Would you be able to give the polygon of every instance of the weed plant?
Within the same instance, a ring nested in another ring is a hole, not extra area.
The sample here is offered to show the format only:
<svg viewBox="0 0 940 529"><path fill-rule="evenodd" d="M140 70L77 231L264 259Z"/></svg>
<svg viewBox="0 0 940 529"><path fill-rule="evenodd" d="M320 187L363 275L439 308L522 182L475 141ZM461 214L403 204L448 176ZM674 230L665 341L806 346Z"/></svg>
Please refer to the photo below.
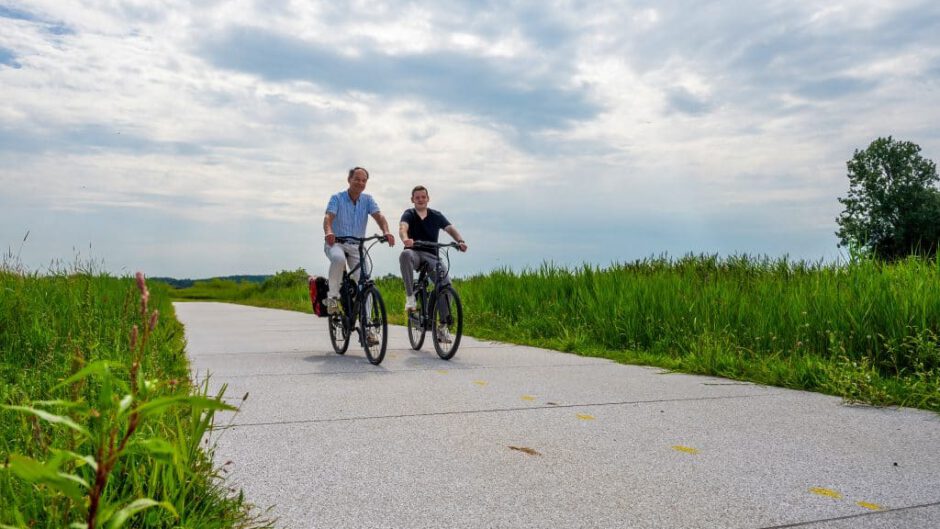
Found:
<svg viewBox="0 0 940 529"><path fill-rule="evenodd" d="M120 279L86 270L37 275L12 266L0 267L0 516L0 528L104 527L115 528L128 524L143 528L183 527L202 528L266 527L266 523L253 515L242 497L227 488L202 441L212 426L215 410L228 409L219 396L208 397L206 386L195 387L189 382L182 327L174 317L166 286L154 285L152 292L142 277Z"/></svg>

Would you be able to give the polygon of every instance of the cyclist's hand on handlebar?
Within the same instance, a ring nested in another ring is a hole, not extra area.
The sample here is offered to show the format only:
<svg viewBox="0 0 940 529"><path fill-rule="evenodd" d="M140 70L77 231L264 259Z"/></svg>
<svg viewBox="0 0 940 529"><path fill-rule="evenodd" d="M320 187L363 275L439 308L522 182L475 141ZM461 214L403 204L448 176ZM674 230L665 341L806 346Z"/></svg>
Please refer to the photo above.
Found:
<svg viewBox="0 0 940 529"><path fill-rule="evenodd" d="M390 247L393 247L395 244L395 240L394 236L390 233L384 233L385 237Z"/></svg>
<svg viewBox="0 0 940 529"><path fill-rule="evenodd" d="M334 233L330 233L325 235L325 240L327 245L332 246L334 245L336 241L336 237Z"/></svg>
<svg viewBox="0 0 940 529"><path fill-rule="evenodd" d="M459 251L464 252L466 252L468 249L468 245L464 242L460 242L459 244L458 242L458 247Z"/></svg>

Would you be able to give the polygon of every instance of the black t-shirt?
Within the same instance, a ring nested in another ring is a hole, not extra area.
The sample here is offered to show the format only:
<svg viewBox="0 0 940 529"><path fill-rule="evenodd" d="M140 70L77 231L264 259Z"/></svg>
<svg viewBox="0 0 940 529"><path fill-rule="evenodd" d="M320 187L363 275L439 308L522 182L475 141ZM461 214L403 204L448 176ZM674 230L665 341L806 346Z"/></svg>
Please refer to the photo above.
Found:
<svg viewBox="0 0 940 529"><path fill-rule="evenodd" d="M412 208L407 210L402 214L401 221L408 224L408 237L416 241L438 242L439 231L451 224L443 214L436 210L428 208L426 217L422 220L415 209ZM414 249L430 253L437 254L436 249L424 248L416 248Z"/></svg>

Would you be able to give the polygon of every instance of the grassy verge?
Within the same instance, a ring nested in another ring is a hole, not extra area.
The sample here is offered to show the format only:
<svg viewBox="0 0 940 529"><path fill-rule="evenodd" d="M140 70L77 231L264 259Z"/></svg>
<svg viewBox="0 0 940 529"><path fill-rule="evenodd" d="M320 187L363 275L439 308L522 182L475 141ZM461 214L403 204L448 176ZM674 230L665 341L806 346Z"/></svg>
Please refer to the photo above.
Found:
<svg viewBox="0 0 940 529"><path fill-rule="evenodd" d="M208 396L204 387L191 386L184 350L183 328L174 317L168 287L88 272L63 273L41 276L0 267L0 527L31 528L73 527L224 528L268 526L253 515L242 497L226 488L201 441L212 426L215 410L226 409L219 396Z"/></svg>
<svg viewBox="0 0 940 529"><path fill-rule="evenodd" d="M842 396L850 401L881 405L902 405L940 411L940 260L913 259L891 264L862 259L843 266L743 257L692 256L680 259L649 259L602 269L586 266L574 270L549 266L518 272L503 270L454 282L465 306L465 332L471 336L532 345L692 373L714 375L784 387L811 390ZM264 284L238 298L214 298L310 312L303 271L275 275L265 290ZM399 278L378 280L393 322L402 323L403 290Z"/></svg>

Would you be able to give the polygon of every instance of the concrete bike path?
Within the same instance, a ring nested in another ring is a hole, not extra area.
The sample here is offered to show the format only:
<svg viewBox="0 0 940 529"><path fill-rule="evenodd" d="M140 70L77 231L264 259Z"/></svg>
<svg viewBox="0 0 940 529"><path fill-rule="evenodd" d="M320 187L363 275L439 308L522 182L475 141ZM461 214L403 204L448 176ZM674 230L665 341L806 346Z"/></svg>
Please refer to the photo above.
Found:
<svg viewBox="0 0 940 529"><path fill-rule="evenodd" d="M404 327L391 327L388 355L380 366L372 366L354 341L345 357L332 352L325 320L307 314L216 303L176 303L177 316L184 324L195 379L209 378L212 387L228 384L227 399L236 404L247 394L239 412L219 419L216 459L255 505L271 507L282 528L783 528L940 528L940 416L928 412L843 405L837 398L706 377L662 373L659 369L621 365L605 360L466 338L453 361L441 361L427 342L422 351L411 351Z"/></svg>

